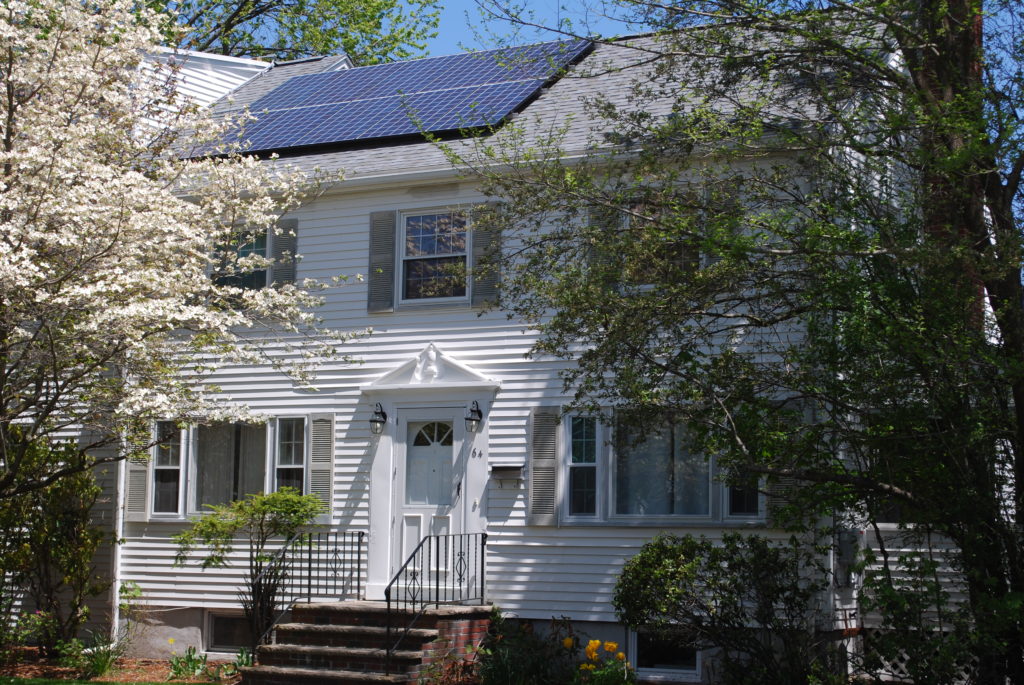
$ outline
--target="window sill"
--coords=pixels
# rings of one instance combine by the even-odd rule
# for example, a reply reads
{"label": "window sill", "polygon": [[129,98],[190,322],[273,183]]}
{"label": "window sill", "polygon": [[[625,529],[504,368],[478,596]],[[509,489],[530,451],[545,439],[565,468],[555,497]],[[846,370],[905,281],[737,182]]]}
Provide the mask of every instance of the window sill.
{"label": "window sill", "polygon": [[461,310],[471,308],[471,301],[467,298],[452,300],[447,299],[434,301],[430,300],[412,300],[399,302],[395,307],[395,312],[404,311],[410,311],[428,309],[440,309]]}
{"label": "window sill", "polygon": [[662,670],[658,670],[636,669],[637,680],[645,683],[668,682],[700,682],[701,680],[699,673],[695,671],[688,671],[670,672]]}
{"label": "window sill", "polygon": [[753,519],[730,518],[724,519],[712,519],[704,517],[691,519],[658,517],[660,518],[624,519],[617,518],[609,519],[562,518],[558,525],[568,527],[596,527],[607,528],[611,527],[626,528],[731,528],[735,527],[754,528],[762,528],[767,527],[767,523],[763,518]]}

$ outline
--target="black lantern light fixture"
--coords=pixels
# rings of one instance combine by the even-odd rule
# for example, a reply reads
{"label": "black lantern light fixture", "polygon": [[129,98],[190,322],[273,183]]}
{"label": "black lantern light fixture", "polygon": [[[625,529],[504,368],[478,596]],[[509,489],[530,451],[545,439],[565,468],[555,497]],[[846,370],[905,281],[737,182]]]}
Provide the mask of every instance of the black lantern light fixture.
{"label": "black lantern light fixture", "polygon": [[483,418],[482,410],[481,412],[477,401],[473,401],[465,417],[465,424],[467,432],[473,433],[477,432],[479,425]]}
{"label": "black lantern light fixture", "polygon": [[380,403],[379,402],[375,404],[374,411],[370,419],[371,431],[374,435],[381,435],[387,422],[387,415],[384,411]]}

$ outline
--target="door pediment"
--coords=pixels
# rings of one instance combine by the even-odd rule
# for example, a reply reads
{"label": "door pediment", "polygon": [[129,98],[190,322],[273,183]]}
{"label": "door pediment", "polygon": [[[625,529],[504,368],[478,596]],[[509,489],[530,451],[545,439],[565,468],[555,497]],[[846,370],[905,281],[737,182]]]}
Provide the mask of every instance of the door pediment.
{"label": "door pediment", "polygon": [[372,393],[425,390],[425,391],[486,389],[497,390],[500,386],[500,382],[486,377],[469,366],[458,361],[447,355],[431,342],[417,355],[372,382],[362,386],[363,392]]}

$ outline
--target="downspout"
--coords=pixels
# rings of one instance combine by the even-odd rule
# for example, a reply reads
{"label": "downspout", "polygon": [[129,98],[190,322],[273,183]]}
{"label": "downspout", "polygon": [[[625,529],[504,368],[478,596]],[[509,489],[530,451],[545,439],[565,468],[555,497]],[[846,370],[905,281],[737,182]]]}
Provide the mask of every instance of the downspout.
{"label": "downspout", "polygon": [[123,538],[124,520],[124,504],[127,473],[127,459],[122,459],[117,462],[118,468],[115,498],[116,503],[115,510],[111,590],[112,600],[110,638],[113,643],[118,642],[119,632],[121,583],[121,547]]}

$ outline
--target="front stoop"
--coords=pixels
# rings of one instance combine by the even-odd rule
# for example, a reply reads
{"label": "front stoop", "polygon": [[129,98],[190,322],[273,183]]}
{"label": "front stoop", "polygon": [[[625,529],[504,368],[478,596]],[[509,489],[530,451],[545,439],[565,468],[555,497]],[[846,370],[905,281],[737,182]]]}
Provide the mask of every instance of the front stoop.
{"label": "front stoop", "polygon": [[[257,654],[258,666],[241,669],[244,685],[356,685],[362,683],[417,683],[420,675],[434,660],[449,653],[464,654],[467,646],[480,644],[487,632],[491,610],[489,606],[444,606],[426,611],[392,657],[392,674],[385,674],[387,609],[385,602],[352,601],[336,603],[299,604],[292,607],[292,622],[276,626],[276,643],[261,646]],[[413,612],[395,612],[395,633],[411,619]]]}

